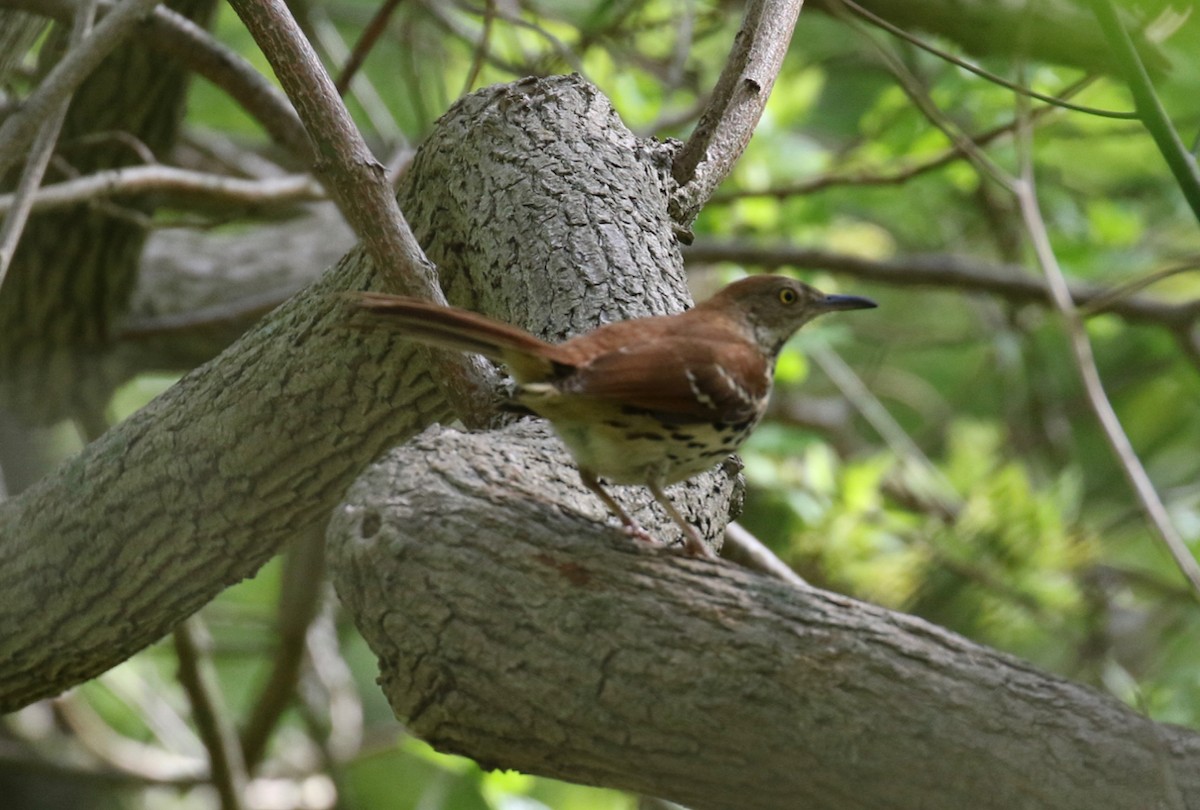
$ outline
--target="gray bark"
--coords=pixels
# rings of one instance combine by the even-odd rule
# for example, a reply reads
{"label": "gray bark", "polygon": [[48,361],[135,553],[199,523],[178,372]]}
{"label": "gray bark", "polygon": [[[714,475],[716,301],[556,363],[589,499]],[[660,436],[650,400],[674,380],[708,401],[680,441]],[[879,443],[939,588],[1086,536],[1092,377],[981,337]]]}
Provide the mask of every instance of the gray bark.
{"label": "gray bark", "polygon": [[[1182,807],[1199,805],[1200,741],[1195,733],[1151,723],[1111,700],[912,619],[828,594],[801,592],[723,564],[687,560],[625,538],[578,480],[543,424],[522,422],[497,432],[470,435],[435,428],[367,472],[336,511],[330,533],[331,567],[339,592],[380,659],[384,685],[396,713],[436,746],[469,754],[483,763],[667,796],[697,807]],[[391,334],[350,329],[331,292],[369,283],[371,273],[356,250],[320,282],[271,314],[263,324],[45,481],[0,508],[0,707],[13,708],[94,675],[151,642],[230,583],[251,574],[289,537],[323,522],[369,459],[448,412],[423,361]],[[473,94],[448,112],[413,164],[401,202],[453,298],[556,339],[604,320],[677,307],[683,298],[682,271],[668,211],[665,151],[630,136],[599,93],[576,78],[524,82]],[[721,468],[671,493],[712,535],[738,503],[733,469]],[[616,493],[663,540],[673,532],[643,491],[621,488]]]}
{"label": "gray bark", "polygon": [[[315,285],[272,312],[258,327],[55,472],[0,507],[0,710],[10,710],[99,674],[157,639],[229,585],[251,575],[293,535],[323,523],[355,475],[384,449],[450,413],[423,358],[391,334],[353,329],[335,291],[369,286],[372,270],[356,248]],[[576,332],[602,321],[680,307],[687,296],[667,208],[666,155],[660,148],[634,139],[596,89],[570,78],[486,90],[464,99],[447,114],[415,160],[401,195],[405,211],[457,300],[553,337]]]}
{"label": "gray bark", "polygon": [[442,751],[470,756],[482,764],[664,797],[698,810],[827,808],[1124,809],[1200,807],[1200,734],[1151,722],[1117,701],[913,618],[815,589],[802,589],[722,563],[686,559],[599,530],[588,495],[562,500],[561,487],[544,484],[563,470],[549,459],[556,449],[523,424],[501,435],[479,436],[430,431],[383,459],[355,483],[332,522],[329,545],[337,590],[380,660],[382,688],[407,728]]}

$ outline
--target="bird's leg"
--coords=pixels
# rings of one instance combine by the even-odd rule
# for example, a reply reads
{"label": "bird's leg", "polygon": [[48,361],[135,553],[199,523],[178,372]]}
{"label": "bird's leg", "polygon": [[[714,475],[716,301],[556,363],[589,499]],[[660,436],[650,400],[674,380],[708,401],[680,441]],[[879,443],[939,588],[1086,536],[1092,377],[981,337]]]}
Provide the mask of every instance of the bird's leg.
{"label": "bird's leg", "polygon": [[714,559],[718,556],[702,541],[694,526],[685,520],[665,493],[660,482],[651,480],[647,482],[647,486],[655,499],[665,510],[669,516],[683,531],[685,540],[684,549],[687,554],[693,556]]}
{"label": "bird's leg", "polygon": [[600,498],[609,510],[620,519],[626,532],[634,538],[653,544],[657,542],[600,484],[596,475],[590,471],[580,468],[579,473],[583,484]]}

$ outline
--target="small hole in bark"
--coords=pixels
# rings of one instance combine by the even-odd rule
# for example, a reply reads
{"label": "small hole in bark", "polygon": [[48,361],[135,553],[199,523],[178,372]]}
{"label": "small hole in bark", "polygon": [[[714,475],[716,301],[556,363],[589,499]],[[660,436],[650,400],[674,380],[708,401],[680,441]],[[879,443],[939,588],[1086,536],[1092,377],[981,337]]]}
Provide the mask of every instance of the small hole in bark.
{"label": "small hole in bark", "polygon": [[377,511],[372,510],[365,513],[360,524],[360,536],[365,539],[373,538],[380,530],[382,523],[381,517]]}

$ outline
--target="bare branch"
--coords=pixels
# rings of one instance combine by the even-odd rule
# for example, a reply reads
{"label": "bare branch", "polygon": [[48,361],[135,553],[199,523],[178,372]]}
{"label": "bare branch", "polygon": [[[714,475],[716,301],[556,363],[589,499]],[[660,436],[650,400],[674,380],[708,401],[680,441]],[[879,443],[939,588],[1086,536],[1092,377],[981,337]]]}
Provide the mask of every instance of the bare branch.
{"label": "bare branch", "polygon": [[[26,162],[0,231],[0,288],[7,273],[26,223],[33,208],[34,198],[53,153],[70,104],[72,90],[58,101],[41,124]],[[83,0],[76,10],[69,39],[69,51],[79,47],[82,42],[91,32],[96,10],[96,0]]]}
{"label": "bare branch", "polygon": [[99,22],[85,40],[67,52],[23,103],[20,108],[0,124],[0,176],[5,173],[26,154],[40,127],[98,65],[102,60],[125,40],[143,17],[150,13],[160,0],[127,0],[116,7]]}
{"label": "bare branch", "polygon": [[494,0],[485,0],[485,7],[483,11],[483,27],[479,41],[473,49],[474,53],[471,64],[459,95],[464,95],[471,91],[490,52],[491,46],[491,38],[497,13]]}
{"label": "bare branch", "polygon": [[[299,113],[315,145],[317,156],[314,168],[329,189],[390,289],[445,304],[434,268],[421,249],[403,217],[382,165],[370,153],[326,71],[282,0],[230,0],[233,7],[254,36]],[[443,359],[444,374],[438,380],[466,424],[473,425],[489,424],[494,417],[494,373],[479,357],[457,356]]]}
{"label": "bare branch", "polygon": [[1089,0],[1091,6],[1117,63],[1133,95],[1139,116],[1152,136],[1195,216],[1200,220],[1200,170],[1195,156],[1187,148],[1164,110],[1139,54],[1110,0]]}
{"label": "bare branch", "polygon": [[897,81],[898,85],[930,123],[934,125],[963,154],[982,177],[990,178],[1002,187],[1007,188],[1011,181],[1006,172],[973,142],[957,123],[944,114],[930,96],[925,86],[898,55],[864,30],[861,23],[852,17],[842,4],[836,2],[829,7],[834,13],[862,35]]}
{"label": "bare branch", "polygon": [[[744,189],[718,193],[712,197],[712,202],[726,202],[738,199],[757,197],[770,197],[778,199],[813,193],[837,186],[884,186],[901,185],[918,176],[948,165],[964,157],[965,153],[960,143],[956,142],[936,156],[886,171],[882,169],[834,172],[791,184],[758,190],[754,189]],[[966,139],[977,147],[982,147],[1012,132],[1018,123],[1014,120],[973,136],[967,134]],[[1055,107],[1041,107],[1033,113],[1036,120],[1055,112]]]}
{"label": "bare branch", "polygon": [[682,225],[688,225],[728,174],[748,143],[765,107],[786,53],[803,0],[748,0],[741,30],[735,37],[732,51],[695,130],[675,159],[672,174],[680,187],[672,202],[674,219]]}
{"label": "bare branch", "polygon": [[842,5],[856,15],[876,26],[935,56],[1004,88],[1054,106],[1099,117],[1124,120],[1136,120],[1139,115],[1135,112],[1113,111],[1075,104],[1061,97],[1050,96],[1037,92],[1026,86],[1010,81],[975,64],[936,47],[850,0],[827,0],[828,3]]}
{"label": "bare branch", "polygon": [[386,29],[389,19],[401,0],[385,0],[375,12],[355,43],[344,63],[343,67],[334,84],[340,95],[345,96],[351,81],[358,72],[369,53]]}
{"label": "bare branch", "polygon": [[243,810],[245,804],[243,799],[247,782],[246,767],[234,728],[234,723],[225,706],[210,657],[211,639],[198,617],[191,617],[174,630],[175,651],[179,662],[179,679],[191,703],[192,713],[201,737],[209,753],[212,781],[220,798],[223,810]]}
{"label": "bare branch", "polygon": [[[137,22],[145,27],[144,44],[190,68],[227,93],[253,118],[259,122],[270,137],[297,159],[306,163],[311,161],[311,144],[297,115],[281,92],[267,80],[243,57],[184,16],[160,4]],[[70,21],[76,4],[70,0],[0,0],[0,7],[18,8],[28,12],[49,15],[60,21]],[[116,6],[111,0],[102,0],[99,7],[101,14],[106,14]]]}
{"label": "bare branch", "polygon": [[1155,532],[1193,589],[1193,596],[1200,600],[1200,565],[1175,526],[1150,477],[1140,460],[1105,392],[1088,335],[1069,286],[1057,260],[1037,201],[1028,126],[1018,140],[1023,173],[1013,186],[1020,208],[1022,219],[1032,242],[1035,254],[1047,280],[1047,285],[1067,331],[1074,360],[1090,406],[1121,469],[1139,501]]}
{"label": "bare branch", "polygon": [[324,532],[315,527],[293,542],[286,553],[278,612],[278,630],[279,646],[275,653],[271,672],[260,689],[241,737],[241,745],[248,769],[252,769],[263,758],[269,741],[287,707],[293,700],[305,651],[307,634],[320,606],[322,593],[328,590],[324,562]]}
{"label": "bare branch", "polygon": [[737,522],[731,522],[725,528],[724,542],[721,548],[721,557],[748,569],[772,576],[799,588],[807,588],[812,587],[759,539]]}
{"label": "bare branch", "polygon": [[[324,189],[309,175],[292,175],[284,177],[250,180],[165,166],[141,166],[110,170],[42,187],[32,198],[32,211],[39,212],[68,207],[100,198],[154,192],[183,195],[231,206],[258,206],[283,205],[322,200],[326,197]],[[0,195],[0,214],[9,211],[16,201],[17,194]]]}

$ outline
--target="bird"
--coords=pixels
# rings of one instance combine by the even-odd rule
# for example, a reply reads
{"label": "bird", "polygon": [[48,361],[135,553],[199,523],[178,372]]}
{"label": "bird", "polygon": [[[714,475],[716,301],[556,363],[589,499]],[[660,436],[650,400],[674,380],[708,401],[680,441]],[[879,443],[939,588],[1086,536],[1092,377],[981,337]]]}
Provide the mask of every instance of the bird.
{"label": "bird", "polygon": [[681,313],[616,321],[558,343],[547,342],[522,329],[470,311],[403,296],[364,290],[351,294],[359,310],[408,339],[444,349],[476,353],[506,366],[515,382],[512,403],[547,420],[573,457],[582,481],[635,538],[654,540],[600,482],[643,485],[683,533],[685,553],[694,557],[716,557],[676,508],[663,489],[712,468],[737,450],[762,419],[772,387],[775,362],[788,339],[809,321],[824,313],[877,307],[872,299],[850,295],[828,295],[803,282],[781,275],[755,275],[733,282],[702,303]]}

